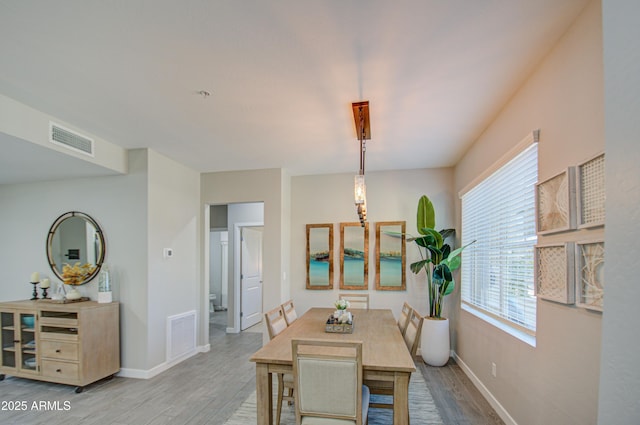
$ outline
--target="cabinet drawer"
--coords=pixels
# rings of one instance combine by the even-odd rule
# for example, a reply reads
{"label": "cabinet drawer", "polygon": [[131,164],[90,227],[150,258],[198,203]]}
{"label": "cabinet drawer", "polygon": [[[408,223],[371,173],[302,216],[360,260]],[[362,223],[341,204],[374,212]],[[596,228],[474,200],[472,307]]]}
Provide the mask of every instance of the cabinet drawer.
{"label": "cabinet drawer", "polygon": [[78,345],[73,343],[64,342],[58,341],[53,341],[42,339],[41,342],[41,356],[47,358],[66,360],[78,360]]}
{"label": "cabinet drawer", "polygon": [[79,375],[79,368],[77,363],[70,363],[58,361],[44,359],[42,362],[42,374],[43,376],[61,379],[77,380]]}

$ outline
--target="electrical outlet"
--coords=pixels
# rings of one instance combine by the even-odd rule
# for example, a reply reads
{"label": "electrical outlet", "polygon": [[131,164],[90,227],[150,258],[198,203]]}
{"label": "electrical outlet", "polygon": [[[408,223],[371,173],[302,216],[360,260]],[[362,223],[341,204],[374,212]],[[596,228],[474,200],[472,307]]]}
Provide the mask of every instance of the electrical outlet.
{"label": "electrical outlet", "polygon": [[493,377],[495,378],[497,375],[497,368],[496,363],[492,362],[492,370],[491,372]]}

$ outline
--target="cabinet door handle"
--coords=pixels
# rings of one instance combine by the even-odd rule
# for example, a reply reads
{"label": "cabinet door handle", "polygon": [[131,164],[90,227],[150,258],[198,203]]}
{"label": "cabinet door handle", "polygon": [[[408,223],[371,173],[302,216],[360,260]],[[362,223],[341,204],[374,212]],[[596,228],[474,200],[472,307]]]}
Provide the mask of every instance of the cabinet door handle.
{"label": "cabinet door handle", "polygon": [[60,353],[62,351],[60,349],[56,349],[55,351],[56,353]]}
{"label": "cabinet door handle", "polygon": [[60,369],[56,369],[57,374],[58,373],[61,373],[63,371]]}

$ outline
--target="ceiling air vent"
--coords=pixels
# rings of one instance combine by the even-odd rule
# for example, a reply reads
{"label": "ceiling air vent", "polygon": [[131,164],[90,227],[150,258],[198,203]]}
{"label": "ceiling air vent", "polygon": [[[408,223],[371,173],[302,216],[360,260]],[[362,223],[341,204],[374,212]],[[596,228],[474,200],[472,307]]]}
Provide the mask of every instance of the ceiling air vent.
{"label": "ceiling air vent", "polygon": [[90,138],[52,122],[50,122],[50,142],[63,146],[67,148],[93,157],[93,139]]}

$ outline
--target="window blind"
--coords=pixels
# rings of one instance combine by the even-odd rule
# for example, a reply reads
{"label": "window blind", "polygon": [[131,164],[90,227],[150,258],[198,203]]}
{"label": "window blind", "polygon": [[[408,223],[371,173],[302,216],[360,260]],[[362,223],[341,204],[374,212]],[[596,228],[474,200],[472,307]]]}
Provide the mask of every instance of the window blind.
{"label": "window blind", "polygon": [[462,195],[462,247],[475,239],[475,245],[462,252],[461,285],[461,301],[530,334],[536,333],[536,298],[534,294],[534,247],[537,241],[535,221],[535,185],[537,181],[537,143],[533,143],[516,156]]}

